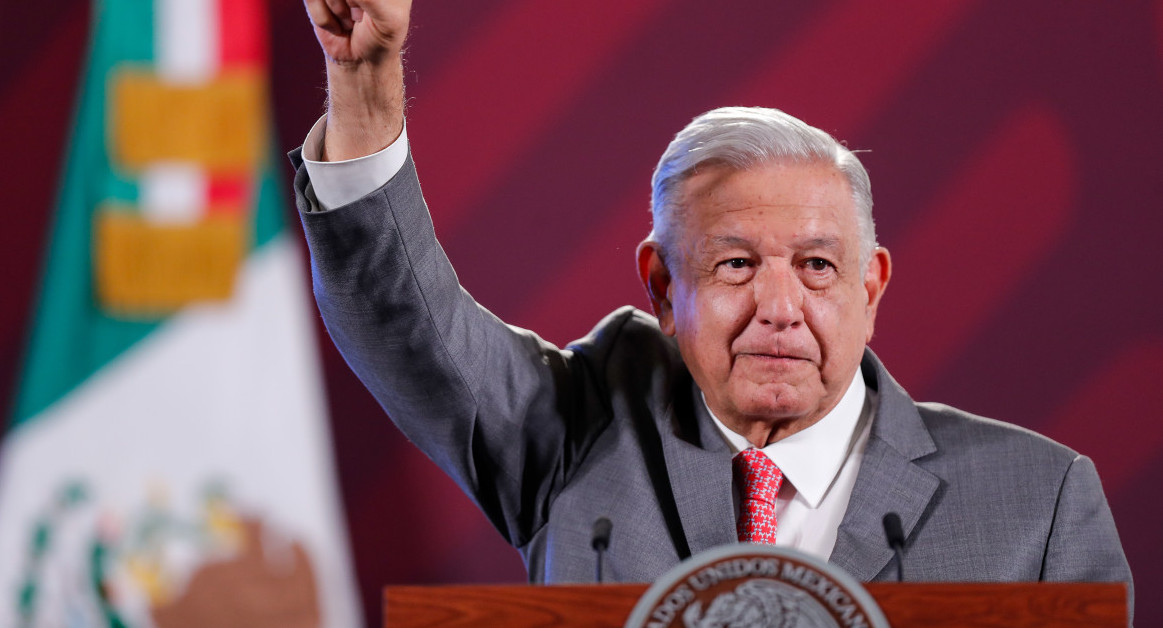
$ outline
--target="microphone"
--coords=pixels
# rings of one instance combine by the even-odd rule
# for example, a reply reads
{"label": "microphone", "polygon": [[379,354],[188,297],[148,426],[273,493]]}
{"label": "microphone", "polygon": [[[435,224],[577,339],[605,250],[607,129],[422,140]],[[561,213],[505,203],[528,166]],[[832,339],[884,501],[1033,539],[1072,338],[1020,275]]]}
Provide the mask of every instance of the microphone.
{"label": "microphone", "polygon": [[903,582],[903,554],[905,538],[900,517],[896,512],[889,512],[883,516],[883,525],[888,545],[894,552],[897,562],[897,570],[898,582]]}
{"label": "microphone", "polygon": [[596,554],[596,566],[595,579],[596,583],[602,583],[602,578],[603,556],[609,546],[612,528],[612,522],[606,517],[600,517],[594,522],[592,536],[591,545]]}

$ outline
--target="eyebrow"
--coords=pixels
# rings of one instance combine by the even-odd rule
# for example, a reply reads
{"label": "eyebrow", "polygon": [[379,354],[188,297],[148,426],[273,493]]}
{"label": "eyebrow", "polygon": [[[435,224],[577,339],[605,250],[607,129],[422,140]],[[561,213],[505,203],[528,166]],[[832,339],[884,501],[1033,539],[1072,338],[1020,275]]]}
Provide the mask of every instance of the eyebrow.
{"label": "eyebrow", "polygon": [[707,248],[715,250],[726,248],[750,248],[754,246],[753,240],[739,236],[725,235],[714,235],[706,237],[704,241]]}
{"label": "eyebrow", "polygon": [[799,248],[808,249],[814,249],[818,248],[829,249],[843,249],[842,244],[839,238],[834,236],[825,236],[819,237],[811,238],[801,243]]}

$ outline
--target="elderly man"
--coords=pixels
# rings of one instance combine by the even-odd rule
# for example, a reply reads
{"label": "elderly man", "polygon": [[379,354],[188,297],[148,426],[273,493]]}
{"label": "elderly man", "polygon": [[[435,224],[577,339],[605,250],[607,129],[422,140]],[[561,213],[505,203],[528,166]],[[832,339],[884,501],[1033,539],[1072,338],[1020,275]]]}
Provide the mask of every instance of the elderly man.
{"label": "elderly man", "polygon": [[827,134],[774,109],[723,108],[701,115],[677,135],[658,164],[653,183],[654,231],[638,249],[638,268],[656,317],[625,307],[608,316],[585,338],[562,350],[496,319],[462,290],[433,233],[404,136],[401,49],[409,20],[407,1],[307,0],[307,8],[328,61],[329,109],[294,158],[298,201],[312,256],[317,300],[333,338],[348,361],[404,433],[460,484],[522,555],[534,582],[586,581],[592,577],[591,525],[601,515],[615,524],[606,571],[615,580],[650,581],[690,554],[738,539],[792,546],[826,558],[864,581],[893,575],[881,521],[885,513],[899,513],[906,534],[905,573],[912,580],[1130,581],[1130,572],[1091,460],[1028,431],[939,405],[914,403],[866,347],[891,270],[889,253],[876,245],[869,180],[857,158]]}

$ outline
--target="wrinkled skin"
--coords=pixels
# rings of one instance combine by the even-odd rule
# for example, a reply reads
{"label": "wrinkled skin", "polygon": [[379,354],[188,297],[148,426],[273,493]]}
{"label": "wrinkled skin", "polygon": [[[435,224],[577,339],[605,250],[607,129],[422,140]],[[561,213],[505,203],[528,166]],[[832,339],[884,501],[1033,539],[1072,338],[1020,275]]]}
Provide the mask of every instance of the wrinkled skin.
{"label": "wrinkled skin", "polygon": [[664,333],[675,336],[685,361],[711,409],[724,424],[760,447],[811,426],[835,407],[853,379],[873,330],[877,306],[890,277],[890,258],[885,248],[874,249],[867,267],[861,267],[859,229],[850,188],[842,174],[828,164],[773,163],[742,171],[719,165],[704,167],[681,184],[677,198],[676,250],[664,252],[660,244],[648,240],[639,246],[639,269]]}

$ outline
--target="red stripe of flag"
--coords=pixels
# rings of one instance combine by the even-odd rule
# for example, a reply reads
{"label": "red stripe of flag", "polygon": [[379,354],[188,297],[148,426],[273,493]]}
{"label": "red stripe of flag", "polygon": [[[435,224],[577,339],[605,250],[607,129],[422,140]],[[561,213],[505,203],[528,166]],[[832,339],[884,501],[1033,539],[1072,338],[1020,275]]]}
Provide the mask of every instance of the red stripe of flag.
{"label": "red stripe of flag", "polygon": [[249,173],[234,174],[230,173],[213,173],[208,181],[207,196],[207,215],[235,214],[249,207],[251,203],[251,183],[253,179]]}
{"label": "red stripe of flag", "polygon": [[245,67],[265,69],[268,65],[269,35],[269,27],[267,19],[266,4],[264,0],[217,0],[217,14],[219,22],[220,62],[223,69]]}
{"label": "red stripe of flag", "polygon": [[[241,69],[257,70],[263,73],[258,75],[264,81],[269,63],[269,27],[265,0],[217,0],[220,63],[222,70]],[[251,198],[253,177],[250,173],[215,172],[210,175],[207,192],[207,215],[233,214],[249,209],[253,199]]]}

